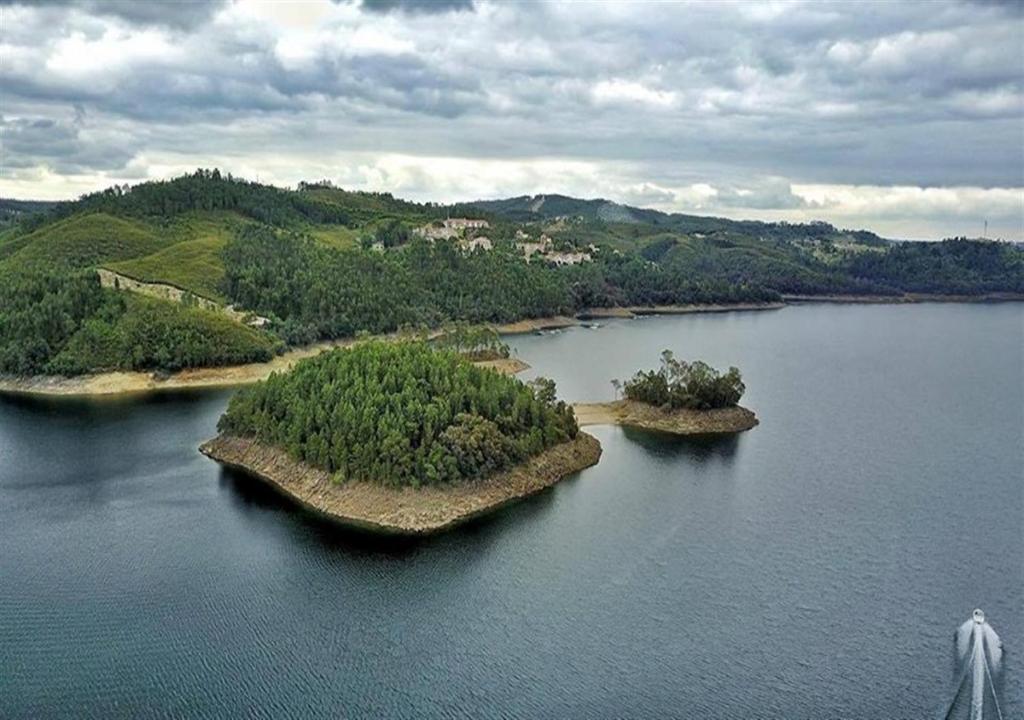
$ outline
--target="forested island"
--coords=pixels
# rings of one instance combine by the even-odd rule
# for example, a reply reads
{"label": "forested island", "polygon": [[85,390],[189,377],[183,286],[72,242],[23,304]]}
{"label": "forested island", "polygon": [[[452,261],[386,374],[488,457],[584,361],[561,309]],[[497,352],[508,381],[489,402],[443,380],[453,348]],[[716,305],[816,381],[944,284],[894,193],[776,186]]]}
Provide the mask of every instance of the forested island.
{"label": "forested island", "polygon": [[738,405],[746,389],[738,368],[731,367],[723,374],[702,361],[687,362],[677,359],[671,351],[664,350],[659,369],[639,372],[626,381],[611,380],[617,394],[621,391],[624,399],[609,403],[589,403],[574,406],[581,425],[610,423],[681,435],[717,434],[742,432],[759,424],[754,412]]}
{"label": "forested island", "polygon": [[[960,238],[936,243],[893,242],[864,231],[841,230],[826,224],[755,223],[675,214],[557,196],[447,205],[410,203],[383,193],[347,192],[323,180],[285,189],[237,179],[216,170],[201,170],[172,180],[120,186],[63,203],[15,203],[0,228],[0,374],[3,387],[19,387],[19,378],[122,372],[168,373],[267,361],[295,348],[411,329],[435,329],[450,323],[500,324],[552,317],[678,310],[778,307],[785,297],[836,299],[1024,298],[1024,252],[1014,244]],[[143,282],[166,292],[143,298],[137,291]],[[103,286],[97,270],[114,281]]]}
{"label": "forested island", "polygon": [[218,424],[219,436],[201,446],[202,453],[264,479],[299,501],[342,522],[389,532],[419,534],[442,529],[544,488],[598,461],[601,446],[595,439],[579,431],[572,409],[555,397],[554,383],[540,379],[529,386],[511,377],[474,366],[456,352],[419,342],[371,342],[300,361],[292,370],[237,392]]}

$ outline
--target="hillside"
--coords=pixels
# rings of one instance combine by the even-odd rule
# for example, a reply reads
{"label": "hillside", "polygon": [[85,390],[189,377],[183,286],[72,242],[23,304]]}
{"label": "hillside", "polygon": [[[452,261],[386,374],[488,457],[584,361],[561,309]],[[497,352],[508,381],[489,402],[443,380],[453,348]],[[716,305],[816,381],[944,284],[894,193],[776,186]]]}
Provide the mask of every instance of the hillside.
{"label": "hillside", "polygon": [[[111,189],[27,213],[0,234],[0,280],[7,289],[25,287],[36,297],[35,306],[23,306],[16,290],[0,294],[0,337],[6,345],[0,372],[85,371],[112,367],[163,368],[229,361],[212,346],[181,359],[174,351],[172,331],[137,357],[112,357],[102,347],[102,323],[119,337],[107,344],[131,354],[126,338],[142,326],[118,320],[157,307],[177,327],[204,327],[186,346],[222,340],[240,351],[231,357],[264,356],[279,340],[292,345],[450,322],[501,323],[614,307],[775,303],[784,296],[903,296],[908,293],[966,296],[1024,294],[1024,249],[1011,244],[961,239],[926,244],[885,241],[866,231],[843,231],[823,223],[792,225],[703,218],[552,194],[452,206],[407,202],[386,193],[349,192],[325,182],[303,183],[295,191],[244,181],[208,169],[174,179]],[[134,280],[171,285],[185,291],[182,300],[198,296],[270,319],[263,332],[238,335],[230,326],[190,313],[194,308],[115,301],[122,293],[94,288],[94,268],[106,268]],[[488,225],[426,240],[422,229],[438,230],[448,218],[474,218]],[[69,346],[77,347],[75,363],[55,360]],[[32,316],[46,312],[54,317],[41,331]],[[474,235],[488,236],[474,251]]]}
{"label": "hillside", "polygon": [[9,238],[0,246],[0,256],[7,268],[28,270],[78,269],[137,257],[158,251],[168,245],[168,240],[147,226],[131,219],[114,216],[104,212],[86,212],[73,215],[44,225],[37,230],[19,237]]}

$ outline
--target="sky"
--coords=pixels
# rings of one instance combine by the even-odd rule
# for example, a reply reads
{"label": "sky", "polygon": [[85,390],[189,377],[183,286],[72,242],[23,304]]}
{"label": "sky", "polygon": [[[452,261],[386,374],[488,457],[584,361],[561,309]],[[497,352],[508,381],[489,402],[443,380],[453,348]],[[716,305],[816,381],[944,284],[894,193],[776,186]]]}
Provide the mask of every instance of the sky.
{"label": "sky", "polygon": [[0,0],[0,197],[65,199],[112,185],[172,177],[203,166],[282,186],[326,178],[347,189],[386,191],[403,198],[446,202],[555,192],[686,213],[769,220],[821,220],[907,240],[979,235],[1024,240],[1024,2],[573,2],[466,0],[220,0],[209,2]]}

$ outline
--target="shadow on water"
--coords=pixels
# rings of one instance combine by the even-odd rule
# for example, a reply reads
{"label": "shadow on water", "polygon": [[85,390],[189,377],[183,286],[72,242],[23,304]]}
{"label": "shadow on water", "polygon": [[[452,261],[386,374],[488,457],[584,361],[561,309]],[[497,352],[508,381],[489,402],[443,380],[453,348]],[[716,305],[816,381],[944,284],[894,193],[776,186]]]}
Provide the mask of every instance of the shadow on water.
{"label": "shadow on water", "polygon": [[[470,519],[454,528],[432,535],[423,536],[394,534],[346,524],[306,506],[277,488],[240,470],[222,467],[218,480],[235,506],[246,512],[256,511],[286,514],[292,521],[293,528],[301,532],[310,532],[324,547],[358,554],[381,555],[396,558],[411,556],[421,550],[444,544],[459,544],[478,552],[486,548],[504,532],[513,531],[521,523],[528,521],[528,516],[538,517],[547,511],[554,502],[557,488],[553,487],[478,517]],[[573,482],[577,477],[569,477],[561,483]]]}
{"label": "shadow on water", "polygon": [[660,431],[627,427],[623,427],[622,432],[627,439],[654,455],[668,459],[685,458],[700,463],[715,461],[732,462],[737,452],[741,441],[740,434],[715,434],[680,436]]}
{"label": "shadow on water", "polygon": [[225,388],[183,388],[156,392],[89,396],[55,396],[0,393],[0,403],[20,413],[52,419],[70,417],[76,421],[87,420],[103,420],[130,412],[153,410],[172,411],[176,415],[188,415],[195,406],[227,399],[233,391]]}

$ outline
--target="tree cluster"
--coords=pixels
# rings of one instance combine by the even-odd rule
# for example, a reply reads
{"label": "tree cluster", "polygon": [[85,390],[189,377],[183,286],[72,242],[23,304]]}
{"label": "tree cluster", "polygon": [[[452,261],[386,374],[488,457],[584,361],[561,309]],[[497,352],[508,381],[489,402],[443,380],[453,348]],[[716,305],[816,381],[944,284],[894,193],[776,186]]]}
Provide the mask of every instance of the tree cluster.
{"label": "tree cluster", "polygon": [[723,374],[701,361],[688,362],[676,359],[671,351],[664,350],[661,357],[661,367],[657,370],[639,372],[623,384],[623,392],[626,398],[667,409],[685,409],[704,410],[736,406],[745,390],[739,369],[731,367]]}
{"label": "tree cluster", "polygon": [[910,292],[965,294],[980,294],[988,292],[1024,292],[1024,249],[1007,243],[956,238],[937,242],[905,242],[895,244],[886,251],[860,253],[850,258],[845,269],[851,275],[871,281],[897,287]]}
{"label": "tree cluster", "polygon": [[165,181],[151,181],[134,185],[113,186],[102,191],[86,195],[75,202],[61,205],[46,215],[35,216],[32,222],[40,224],[46,220],[79,212],[101,212],[140,217],[167,217],[190,211],[231,210],[263,223],[280,227],[288,227],[301,223],[346,224],[351,220],[345,210],[329,203],[319,202],[307,193],[291,191],[236,178],[216,170],[199,169],[195,172]]}
{"label": "tree cluster", "polygon": [[0,373],[23,375],[44,374],[74,375],[105,370],[175,370],[191,367],[223,365],[270,360],[280,344],[265,333],[239,324],[218,313],[151,298],[141,297],[102,288],[94,271],[60,274],[8,272],[0,273]]}
{"label": "tree cluster", "polygon": [[561,313],[572,309],[568,285],[555,269],[525,262],[510,249],[481,253],[463,253],[452,243],[432,243],[416,238],[397,252],[379,253],[325,247],[303,236],[278,234],[266,227],[250,227],[242,231],[225,249],[226,293],[236,304],[263,315],[278,318],[277,329],[289,343],[350,336],[359,331],[381,333],[394,331],[403,326],[437,326],[451,320],[475,323],[502,322]]}
{"label": "tree cluster", "polygon": [[385,343],[377,340],[346,350],[335,350],[301,362],[288,374],[274,374],[267,380],[236,393],[217,426],[222,433],[256,438],[259,442],[285,449],[296,459],[332,472],[338,481],[357,480],[412,487],[474,479],[511,466],[577,435],[578,429],[571,408],[547,395],[542,397],[516,379],[474,366],[452,351],[437,350],[421,342]]}
{"label": "tree cluster", "polygon": [[509,242],[486,252],[464,253],[453,243],[413,239],[395,252],[379,253],[325,247],[301,235],[276,233],[272,228],[252,226],[243,229],[225,248],[226,294],[235,304],[278,319],[277,330],[290,344],[350,336],[361,330],[373,333],[391,332],[405,325],[435,327],[449,321],[497,323],[562,314],[596,306],[773,300],[779,295],[759,287],[686,277],[683,273],[640,260],[612,255],[605,261],[562,267],[526,261]]}
{"label": "tree cluster", "polygon": [[463,322],[453,322],[445,325],[442,329],[441,333],[433,342],[436,347],[452,350],[466,358],[473,361],[491,360],[509,357],[510,349],[493,326],[481,325],[473,325]]}

